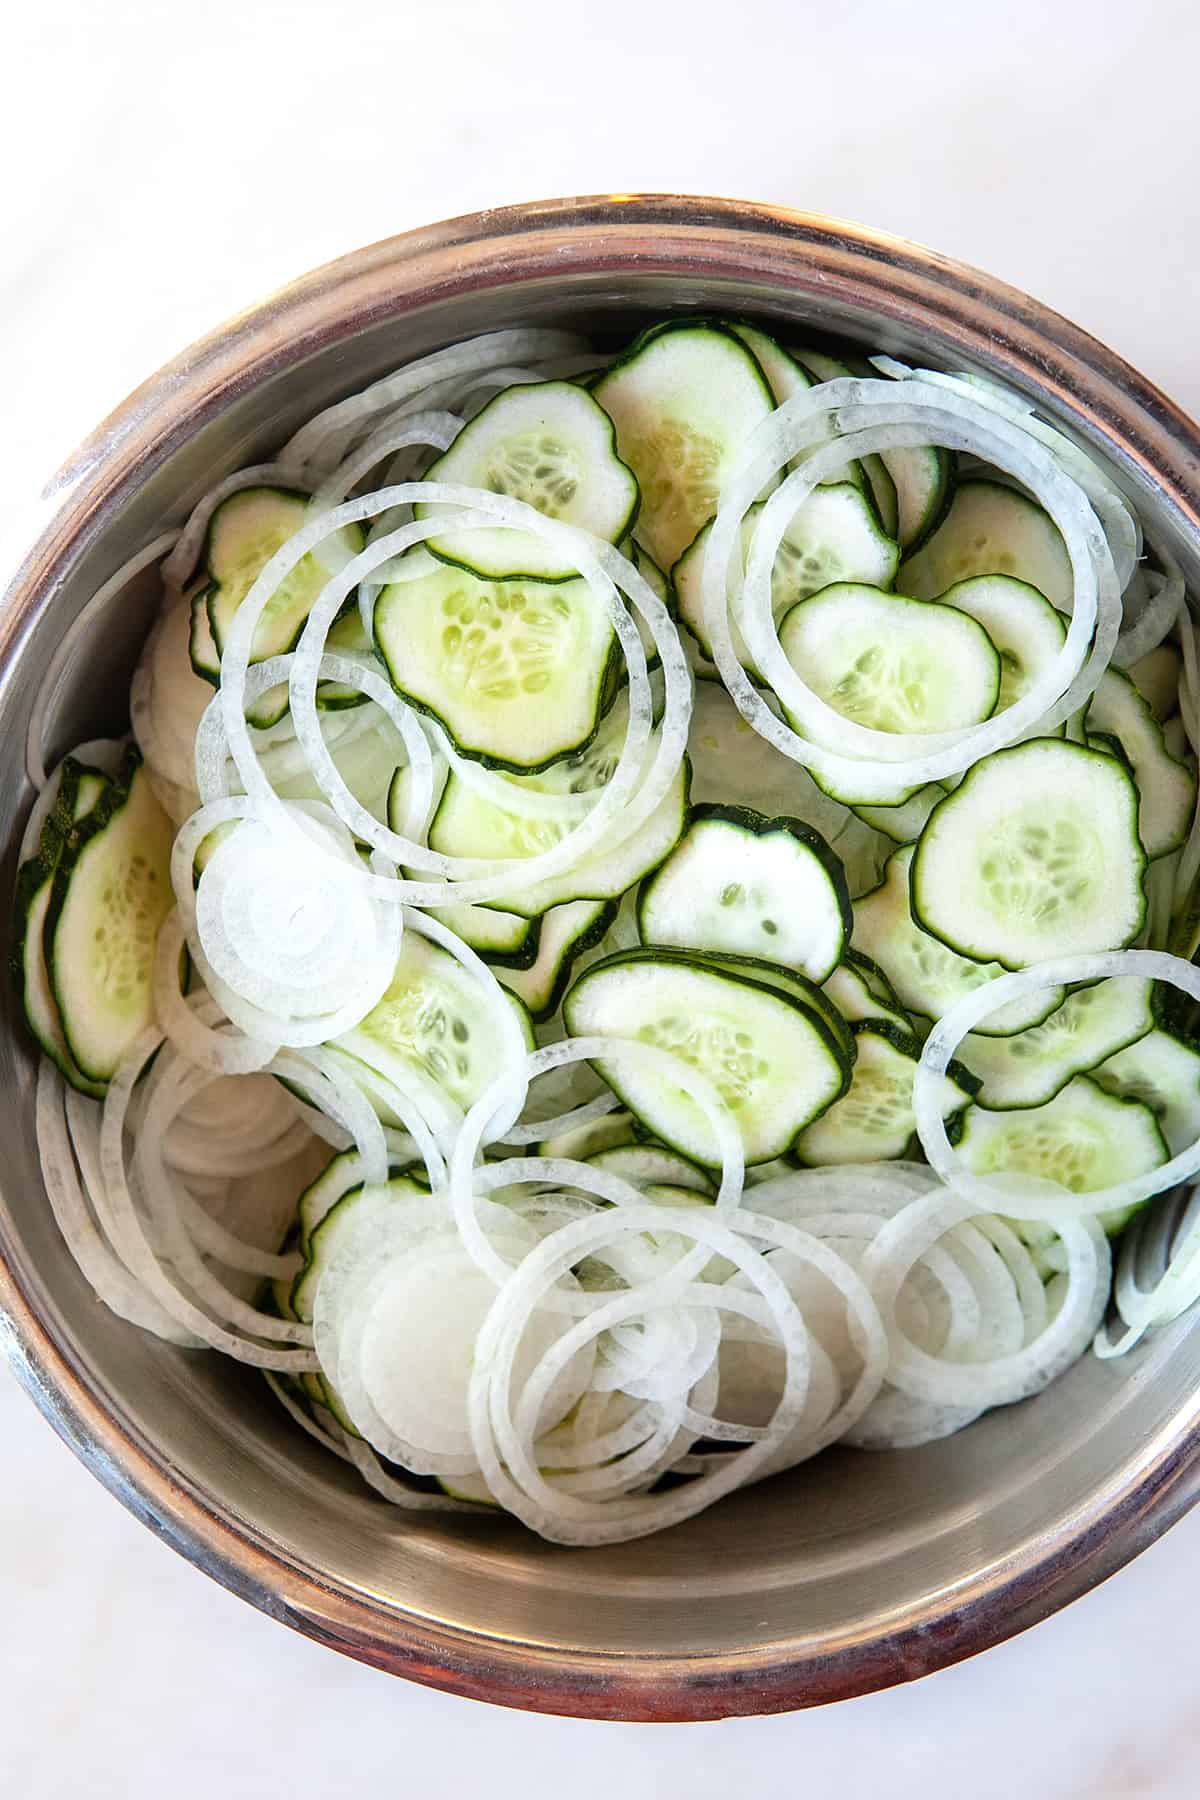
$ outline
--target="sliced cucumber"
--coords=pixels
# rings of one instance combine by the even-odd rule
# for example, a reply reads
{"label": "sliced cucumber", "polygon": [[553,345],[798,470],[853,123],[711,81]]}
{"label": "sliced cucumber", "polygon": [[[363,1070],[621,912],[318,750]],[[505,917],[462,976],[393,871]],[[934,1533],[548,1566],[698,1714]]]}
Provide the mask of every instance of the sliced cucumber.
{"label": "sliced cucumber", "polygon": [[565,989],[575,962],[582,953],[599,942],[610,927],[617,911],[617,901],[584,899],[553,907],[541,918],[537,957],[526,967],[497,967],[496,972],[500,982],[523,1002],[535,1021],[544,1021],[554,1013]]}
{"label": "sliced cucumber", "polygon": [[[617,544],[631,528],[638,509],[638,482],[618,453],[612,421],[586,388],[565,380],[508,387],[494,397],[460,433],[451,446],[427,471],[427,480],[468,485],[521,501],[547,516]],[[498,527],[494,530],[441,533],[427,542],[431,553],[488,581],[518,578],[564,582],[579,573],[559,548],[537,535]],[[438,507],[418,504],[416,517],[437,517]]]}
{"label": "sliced cucumber", "polygon": [[923,546],[901,563],[896,584],[900,592],[922,599],[935,599],[962,580],[983,575],[1010,575],[1034,587],[1060,612],[1071,613],[1075,582],[1062,536],[1046,512],[1017,490],[993,481],[972,478],[959,483],[945,517]]}
{"label": "sliced cucumber", "polygon": [[976,764],[957,788],[936,806],[916,847],[911,870],[911,908],[921,926],[963,955],[1016,969],[1053,956],[1121,948],[1138,936],[1145,916],[1145,854],[1138,836],[1136,787],[1118,760],[1055,738],[1037,739],[998,752]]}
{"label": "sliced cucumber", "polygon": [[680,320],[645,331],[596,384],[594,396],[614,421],[618,451],[637,477],[642,499],[636,535],[663,569],[670,569],[716,510],[719,496],[736,467],[746,438],[772,412],[773,396],[755,358],[733,333],[717,325]]}
{"label": "sliced cucumber", "polygon": [[[793,1153],[800,1162],[812,1166],[872,1162],[902,1157],[914,1137],[913,1082],[921,1051],[920,1041],[888,1021],[867,1018],[853,1024],[857,1050],[849,1091],[797,1138]],[[942,1118],[948,1118],[970,1104],[978,1083],[961,1064],[951,1063],[950,1072],[939,1078],[939,1095]]]}
{"label": "sliced cucumber", "polygon": [[[209,626],[211,651],[216,657],[215,669],[202,666],[210,651],[194,628],[191,659],[197,671],[218,678],[220,658],[235,614],[259,574],[273,555],[308,520],[308,496],[288,490],[263,487],[244,489],[228,497],[215,510],[209,523],[205,556],[207,584],[203,598]],[[292,649],[317,598],[328,582],[363,547],[363,532],[358,525],[344,527],[322,541],[319,552],[307,553],[278,586],[261,615],[253,639],[251,662],[257,662]]]}
{"label": "sliced cucumber", "polygon": [[[881,528],[871,504],[855,485],[843,481],[816,489],[798,508],[781,541],[772,575],[772,612],[776,625],[793,605],[836,582],[859,582],[879,587],[891,586],[898,564],[898,546]],[[706,526],[671,570],[678,615],[707,658],[712,655],[705,623],[702,590],[703,563],[711,526]],[[753,678],[762,679],[735,620],[730,634],[739,660]],[[741,551],[744,566],[762,506],[750,507],[742,524]]]}
{"label": "sliced cucumber", "polygon": [[871,729],[896,733],[933,732],[965,728],[988,718],[995,707],[1000,688],[1000,658],[987,633],[976,620],[951,605],[903,598],[864,584],[837,583],[790,608],[780,624],[779,635],[784,654],[807,686],[844,718]]}
{"label": "sliced cucumber", "polygon": [[[800,1131],[847,1090],[851,1065],[817,1005],[806,1004],[796,993],[694,955],[655,949],[617,953],[592,966],[569,990],[562,1009],[569,1033],[632,1037],[662,1047],[695,1066],[713,1082],[740,1127],[747,1163],[763,1162],[784,1153]],[[719,1166],[721,1153],[705,1115],[686,1093],[658,1073],[600,1064],[597,1068],[638,1119],[664,1143],[706,1167]]]}
{"label": "sliced cucumber", "polygon": [[1006,575],[983,575],[958,582],[941,596],[942,602],[966,612],[983,627],[1000,657],[1000,689],[995,711],[1003,711],[1020,700],[1061,651],[1067,626],[1062,616],[1038,590],[1027,583]]}
{"label": "sliced cucumber", "polygon": [[886,977],[871,959],[848,947],[842,962],[823,982],[824,991],[851,1024],[866,1020],[883,1020],[908,1035],[912,1035],[912,1022],[900,1004]]}
{"label": "sliced cucumber", "polygon": [[[523,886],[519,885],[494,903],[500,908],[532,918],[568,901],[616,899],[660,862],[679,839],[686,820],[690,771],[686,758],[665,798],[639,829],[613,848],[602,848],[585,857],[564,874]],[[541,813],[501,810],[452,774],[429,832],[430,846],[440,853],[482,858],[534,856],[558,841],[570,825]]]}
{"label": "sliced cucumber", "polygon": [[1116,1098],[1085,1075],[1078,1075],[1045,1105],[1017,1111],[992,1111],[976,1103],[965,1112],[958,1149],[968,1166],[979,1175],[1011,1171],[1049,1180],[1076,1193],[1090,1192],[1148,1173],[1168,1159],[1167,1146],[1153,1112],[1139,1101]]}
{"label": "sliced cucumber", "polygon": [[538,958],[541,938],[541,920],[489,907],[461,904],[427,909],[430,915],[444,924],[469,946],[491,963],[515,971],[528,971]]}
{"label": "sliced cucumber", "polygon": [[1173,644],[1162,644],[1149,652],[1126,671],[1147,703],[1154,717],[1161,723],[1169,718],[1179,704],[1179,690],[1182,671],[1182,657]]}
{"label": "sliced cucumber", "polygon": [[71,1085],[95,1097],[102,1097],[105,1085],[90,1080],[78,1067],[68,1045],[50,981],[45,952],[45,925],[57,870],[73,828],[98,806],[111,784],[106,777],[68,756],[56,771],[57,791],[45,814],[32,856],[22,864],[17,875],[15,944],[11,965],[15,986],[33,1037]]}
{"label": "sliced cucumber", "polygon": [[1132,773],[1139,797],[1138,832],[1148,857],[1154,859],[1180,847],[1187,838],[1197,802],[1195,771],[1168,754],[1163,733],[1150,705],[1127,674],[1111,668],[1105,672],[1087,710],[1085,725],[1087,733],[1114,736]]}
{"label": "sliced cucumber", "polygon": [[822,982],[840,960],[852,925],[849,895],[842,865],[821,836],[795,818],[767,818],[748,809],[708,805],[693,808],[683,838],[639,890],[638,923],[643,943],[762,957],[799,969],[814,982]]}
{"label": "sliced cucumber", "polygon": [[1156,1115],[1172,1157],[1192,1145],[1200,1135],[1200,1048],[1163,1030],[1153,1030],[1091,1071],[1091,1076],[1102,1088],[1123,1098],[1140,1100]]}
{"label": "sliced cucumber", "polygon": [[[377,1070],[404,1091],[427,1101],[427,1118],[444,1117],[446,1099],[465,1112],[503,1067],[507,1043],[495,1014],[481,994],[479,983],[451,954],[411,929],[405,931],[392,982],[378,1003],[354,1029],[333,1041],[336,1048]],[[523,1005],[512,997],[529,1048],[534,1045],[532,1026]]]}
{"label": "sliced cucumber", "polygon": [[902,448],[881,452],[879,457],[893,482],[897,500],[897,520],[895,533],[902,548],[910,552],[918,548],[938,526],[950,504],[953,492],[953,460],[946,450],[933,446]]}
{"label": "sliced cucumber", "polygon": [[1155,1027],[1153,982],[1125,977],[1108,979],[1070,994],[1042,1024],[1005,1038],[966,1036],[958,1054],[981,1081],[980,1103],[993,1110],[1039,1107],[1053,1098],[1076,1074],[1088,1071],[1145,1036]]}
{"label": "sliced cucumber", "polygon": [[537,1144],[536,1153],[540,1156],[589,1161],[598,1154],[612,1148],[632,1146],[639,1128],[631,1113],[620,1109],[542,1140]]}
{"label": "sliced cucumber", "polygon": [[[982,963],[956,954],[917,923],[910,908],[910,878],[915,846],[906,846],[889,857],[880,886],[854,903],[853,947],[871,958],[883,970],[903,1005],[914,1013],[935,1021],[966,995],[1003,971],[997,963]],[[1062,987],[1020,998],[995,1011],[977,1031],[981,1035],[1004,1036],[1040,1023],[1063,1000]]]}
{"label": "sliced cucumber", "polygon": [[689,737],[689,756],[693,766],[692,792],[695,802],[753,806],[764,813],[800,818],[829,841],[848,824],[846,809],[823,794],[803,767],[778,751],[743,719],[723,686],[701,682],[695,690]]}
{"label": "sliced cucumber", "polygon": [[[944,516],[953,490],[953,460],[949,452],[937,446],[922,446],[885,451],[877,457],[864,458],[861,465],[868,479],[885,527],[908,550],[922,543]],[[877,373],[869,363],[857,363],[854,367],[822,351],[805,348],[793,353],[817,383],[858,374],[871,378]],[[894,500],[888,501],[876,468],[879,464],[891,487]],[[892,523],[891,507],[896,509]]]}
{"label": "sliced cucumber", "polygon": [[45,923],[46,961],[66,1043],[79,1070],[92,1083],[107,1083],[133,1042],[152,1020],[154,956],[159,927],[174,903],[170,880],[170,855],[175,829],[157,801],[137,752],[130,751],[129,774],[109,787],[82,823],[72,829],[56,871]]}
{"label": "sliced cucumber", "polygon": [[766,379],[776,404],[781,405],[796,393],[807,390],[812,384],[812,379],[796,358],[773,338],[759,328],[740,321],[731,320],[721,322],[742,341],[750,351]]}
{"label": "sliced cucumber", "polygon": [[931,783],[916,791],[907,801],[897,805],[875,805],[857,804],[851,809],[863,823],[901,845],[915,842],[924,828],[934,807],[943,797],[946,790],[941,784]]}
{"label": "sliced cucumber", "polygon": [[605,1171],[616,1174],[642,1188],[660,1188],[663,1184],[713,1198],[713,1187],[709,1173],[693,1162],[667,1149],[651,1144],[635,1144],[629,1143],[598,1151],[586,1158],[589,1163]]}
{"label": "sliced cucumber", "polygon": [[394,688],[413,705],[437,719],[463,754],[499,767],[525,772],[543,768],[589,741],[612,694],[616,636],[605,605],[582,580],[554,583],[526,581],[491,582],[444,564],[417,578],[394,582],[381,591],[374,609],[375,639]]}

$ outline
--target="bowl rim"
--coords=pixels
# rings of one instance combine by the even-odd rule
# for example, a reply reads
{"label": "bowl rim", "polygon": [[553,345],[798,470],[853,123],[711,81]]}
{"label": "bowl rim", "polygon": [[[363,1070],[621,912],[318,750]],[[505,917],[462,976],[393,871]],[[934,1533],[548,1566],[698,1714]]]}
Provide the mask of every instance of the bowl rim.
{"label": "bowl rim", "polygon": [[[1118,460],[1133,481],[1152,485],[1185,536],[1200,547],[1200,427],[1113,352],[1046,307],[979,271],[887,233],[817,215],[737,200],[653,194],[562,198],[478,212],[382,240],[315,269],[203,338],[138,387],[68,459],[45,491],[50,520],[21,563],[0,608],[0,670],[8,666],[57,574],[136,486],[233,398],[374,319],[397,318],[432,299],[511,286],[558,273],[618,271],[769,282],[780,291],[864,307],[928,338],[938,351],[1035,394]],[[378,1668],[457,1694],[523,1709],[599,1719],[684,1721],[783,1711],[855,1696],[932,1672],[1010,1637],[1083,1593],[1143,1550],[1200,1497],[1200,1418],[1168,1426],[1101,1486],[1067,1528],[935,1595],[887,1635],[865,1633],[831,1646],[771,1645],[692,1658],[570,1652],[417,1617],[332,1585],[318,1570],[221,1511],[214,1497],[179,1477],[89,1376],[71,1346],[38,1314],[36,1283],[11,1254],[0,1212],[0,1349],[55,1431],[124,1505],[200,1569],[271,1616],[320,1642]]]}

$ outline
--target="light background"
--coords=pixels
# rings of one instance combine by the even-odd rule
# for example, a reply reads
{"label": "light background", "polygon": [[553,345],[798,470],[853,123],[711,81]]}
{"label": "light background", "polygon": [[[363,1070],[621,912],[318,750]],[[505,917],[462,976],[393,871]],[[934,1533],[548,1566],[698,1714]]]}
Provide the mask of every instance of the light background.
{"label": "light background", "polygon": [[[1200,14],[1193,3],[1018,0],[1001,9],[958,0],[711,3],[430,0],[429,5],[203,0],[40,0],[0,27],[0,534],[18,543],[45,477],[85,431],[158,363],[270,288],[351,247],[435,219],[523,197],[633,189],[724,193],[842,215],[908,235],[1023,286],[1105,339],[1192,411],[1199,410],[1200,215]],[[918,1685],[811,1715],[693,1727],[604,1726],[510,1715],[389,1681],[287,1634],[199,1577],[123,1513],[60,1447],[6,1375],[0,1375],[0,1792],[36,1799],[239,1800],[293,1787],[318,1800],[353,1792],[605,1800],[886,1794],[889,1800],[1182,1800],[1200,1791],[1200,1683],[1192,1629],[1200,1594],[1198,1515],[1122,1575],[1031,1635]]]}

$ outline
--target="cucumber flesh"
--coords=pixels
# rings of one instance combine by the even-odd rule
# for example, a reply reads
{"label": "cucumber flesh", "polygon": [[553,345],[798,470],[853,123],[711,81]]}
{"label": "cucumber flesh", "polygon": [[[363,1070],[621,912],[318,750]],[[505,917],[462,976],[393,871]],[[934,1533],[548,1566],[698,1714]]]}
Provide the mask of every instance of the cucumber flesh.
{"label": "cucumber flesh", "polygon": [[921,548],[902,561],[896,582],[899,592],[923,599],[935,599],[964,579],[985,575],[1010,575],[1035,587],[1059,612],[1072,612],[1075,579],[1061,534],[1044,510],[1016,490],[994,481],[973,478],[959,483],[945,517]]}
{"label": "cucumber flesh", "polygon": [[773,409],[773,397],[757,362],[737,336],[719,326],[678,321],[649,330],[602,377],[592,392],[614,422],[619,454],[635,473],[642,495],[635,534],[662,568],[670,570],[701,528],[716,512],[719,496],[737,466],[745,441]]}
{"label": "cucumber flesh", "polygon": [[1054,738],[1036,739],[996,753],[975,765],[958,787],[936,806],[915,849],[911,874],[912,910],[920,925],[962,955],[1016,969],[1054,956],[1122,948],[1138,936],[1145,916],[1145,854],[1138,836],[1138,792],[1123,766],[1113,758]]}
{"label": "cucumber flesh", "polygon": [[539,1156],[591,1161],[596,1155],[615,1147],[629,1147],[633,1142],[638,1128],[632,1114],[625,1110],[617,1110],[539,1141],[535,1151]]}
{"label": "cucumber flesh", "polygon": [[[910,903],[910,875],[915,846],[906,846],[889,857],[880,886],[854,903],[853,948],[870,957],[884,972],[904,1007],[914,1013],[936,1021],[964,996],[1003,972],[998,963],[985,963],[961,956],[920,926],[912,914]],[[981,1035],[1005,1036],[1041,1022],[1064,998],[1061,986],[1022,998],[994,1011],[976,1031]]]}
{"label": "cucumber flesh", "polygon": [[946,790],[941,784],[931,783],[916,791],[907,801],[897,805],[882,805],[856,804],[852,809],[857,817],[865,824],[901,845],[912,843],[919,837],[934,807],[944,795]]}
{"label": "cucumber flesh", "polygon": [[501,983],[524,1003],[535,1021],[544,1021],[554,1013],[569,980],[573,966],[582,953],[600,941],[611,925],[617,910],[616,901],[586,899],[566,903],[552,908],[541,918],[537,957],[526,967],[496,967],[496,974]]}
{"label": "cucumber flesh", "polygon": [[[569,990],[562,1010],[569,1033],[631,1037],[665,1048],[695,1066],[713,1082],[740,1127],[747,1163],[763,1162],[784,1153],[800,1131],[847,1089],[850,1063],[817,1010],[780,989],[680,953],[655,950],[619,953],[592,966]],[[703,1112],[687,1094],[656,1072],[641,1072],[624,1063],[598,1069],[630,1109],[659,1140],[706,1167],[720,1166],[716,1138]]]}
{"label": "cucumber flesh", "polygon": [[1138,832],[1148,857],[1154,860],[1180,847],[1187,838],[1196,807],[1196,779],[1194,771],[1168,753],[1162,728],[1156,720],[1152,708],[1127,674],[1111,668],[1104,673],[1088,707],[1084,722],[1087,733],[1114,737],[1133,776],[1139,796]]}
{"label": "cucumber flesh", "polygon": [[1007,575],[976,576],[955,584],[941,596],[942,602],[969,614],[985,629],[1000,658],[1000,689],[995,711],[1002,712],[1020,700],[1062,650],[1066,634],[1065,619],[1035,587]]}
{"label": "cucumber flesh", "polygon": [[1162,644],[1149,652],[1126,671],[1156,719],[1161,723],[1168,719],[1178,706],[1182,666],[1182,657],[1173,644]]}
{"label": "cucumber flesh", "polygon": [[618,1175],[639,1187],[660,1187],[665,1184],[712,1198],[714,1193],[712,1182],[708,1172],[674,1152],[655,1145],[629,1143],[598,1151],[586,1158],[589,1163],[602,1170]]}
{"label": "cucumber flesh", "polygon": [[46,961],[65,1039],[76,1066],[91,1083],[107,1083],[130,1047],[153,1018],[154,957],[159,927],[174,903],[170,880],[170,855],[175,829],[157,802],[139,756],[129,775],[109,788],[69,838],[56,872],[45,924]]}
{"label": "cucumber flesh", "polygon": [[[912,1031],[912,1022],[893,995],[889,1001],[879,993],[868,979],[864,966],[869,960],[850,950],[845,959],[823,982],[823,989],[851,1025],[866,1020],[882,1020],[909,1035]],[[884,978],[885,989],[891,987]]]}
{"label": "cucumber flesh", "polygon": [[761,957],[799,969],[813,981],[822,982],[840,960],[853,923],[843,867],[823,839],[797,819],[769,819],[746,808],[694,807],[684,836],[642,887],[638,903],[639,932],[644,943]]}
{"label": "cucumber flesh", "polygon": [[[501,391],[466,425],[450,447],[427,471],[426,480],[472,486],[520,501],[548,517],[616,544],[629,531],[638,509],[639,489],[633,473],[618,453],[611,420],[587,388],[566,380],[512,386]],[[579,573],[560,548],[532,533],[499,527],[467,532],[444,531],[427,541],[431,553],[488,581],[524,578],[545,581],[566,581]],[[439,507],[418,504],[416,517],[437,517]]]}
{"label": "cucumber flesh", "polygon": [[[686,818],[690,771],[686,758],[662,802],[639,829],[619,844],[592,852],[565,873],[532,884],[518,885],[494,902],[499,908],[532,918],[570,900],[615,900],[660,862],[680,838]],[[441,853],[484,858],[533,856],[557,842],[575,820],[564,822],[536,813],[502,810],[451,775],[429,833],[430,846]]]}
{"label": "cucumber flesh", "polygon": [[1004,1038],[966,1036],[957,1054],[982,1082],[979,1103],[996,1110],[1037,1107],[1049,1101],[1078,1073],[1089,1071],[1150,1033],[1155,1025],[1152,981],[1126,978],[1112,978],[1070,994],[1042,1024]]}
{"label": "cucumber flesh", "polygon": [[897,520],[894,534],[904,550],[912,552],[936,529],[949,505],[953,488],[953,463],[950,454],[939,446],[902,448],[881,452],[879,457],[894,485],[897,505]]}
{"label": "cucumber flesh", "polygon": [[796,358],[773,338],[759,328],[739,321],[726,321],[725,326],[744,343],[753,356],[766,380],[776,405],[781,405],[795,394],[811,387],[812,379]]}
{"label": "cucumber flesh", "polygon": [[[289,490],[261,487],[240,490],[218,505],[209,523],[205,556],[207,583],[203,598],[210,632],[211,651],[194,628],[191,659],[198,672],[219,673],[219,660],[236,612],[266,563],[308,519],[309,497]],[[268,601],[255,630],[250,661],[257,662],[293,649],[314,603],[333,574],[339,572],[363,546],[361,528],[350,525],[323,539],[319,552],[308,552],[285,578]],[[215,672],[204,668],[204,660],[213,653],[217,659]]]}
{"label": "cucumber flesh", "polygon": [[[995,708],[1000,688],[1000,658],[985,629],[965,612],[938,602],[910,600],[863,584],[837,583],[791,608],[781,622],[779,635],[784,654],[805,684],[842,717],[867,728],[892,733],[933,732],[966,728],[987,719]],[[821,736],[806,726],[808,736]]]}
{"label": "cucumber flesh", "polygon": [[594,733],[611,693],[616,637],[607,609],[584,581],[488,581],[456,567],[441,565],[416,578],[394,582],[381,591],[374,609],[375,640],[394,689],[414,706],[437,719],[463,755],[522,772],[541,769],[584,744]]}
{"label": "cucumber flesh", "polygon": [[820,791],[806,769],[778,751],[743,719],[723,686],[700,682],[695,690],[689,737],[689,755],[693,768],[692,793],[695,802],[753,806],[766,814],[799,818],[830,842],[847,825],[847,811]]}
{"label": "cucumber flesh", "polygon": [[1172,1157],[1187,1148],[1200,1136],[1200,1048],[1163,1030],[1153,1030],[1091,1071],[1092,1077],[1106,1091],[1128,1099],[1139,1100],[1155,1113]]}
{"label": "cucumber flesh", "polygon": [[[446,1100],[465,1112],[493,1080],[506,1055],[507,1041],[491,1008],[481,994],[479,983],[451,954],[411,929],[405,931],[392,981],[378,1003],[354,1029],[332,1041],[336,1048],[377,1070],[404,1091],[429,1100],[430,1116],[446,1116]],[[533,1047],[532,1028],[524,1009],[514,997],[513,1004],[522,1020],[527,1045]]]}
{"label": "cucumber flesh", "polygon": [[[914,1137],[913,1082],[921,1051],[919,1040],[888,1022],[869,1018],[854,1024],[857,1053],[848,1092],[797,1138],[793,1155],[807,1166],[823,1166],[894,1159],[905,1155]],[[939,1078],[939,1100],[943,1120],[970,1104],[975,1083],[961,1065],[951,1064],[959,1079],[948,1074]]]}
{"label": "cucumber flesh", "polygon": [[965,1112],[958,1150],[968,1166],[978,1175],[1013,1172],[1052,1181],[1074,1193],[1091,1192],[1149,1172],[1167,1160],[1167,1146],[1152,1110],[1136,1100],[1123,1100],[1106,1092],[1086,1075],[1078,1075],[1046,1104],[1024,1110],[995,1112],[975,1103]]}
{"label": "cucumber flesh", "polygon": [[[882,588],[890,586],[898,565],[898,545],[883,532],[870,501],[851,483],[842,481],[816,489],[798,508],[782,538],[772,573],[772,613],[776,626],[792,606],[837,582],[854,582]],[[712,654],[705,624],[702,591],[703,562],[711,527],[707,526],[671,570],[679,617],[707,658]],[[734,618],[731,634],[736,655],[753,679],[762,679]],[[741,528],[741,554],[744,566],[762,506],[750,507]]]}

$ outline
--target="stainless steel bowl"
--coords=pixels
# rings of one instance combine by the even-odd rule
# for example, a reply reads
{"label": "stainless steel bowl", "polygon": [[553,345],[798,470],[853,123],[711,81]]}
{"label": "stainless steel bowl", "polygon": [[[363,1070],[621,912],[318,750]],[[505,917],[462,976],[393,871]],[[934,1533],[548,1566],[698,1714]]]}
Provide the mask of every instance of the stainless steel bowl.
{"label": "stainless steel bowl", "polygon": [[[532,1710],[624,1719],[698,1719],[815,1705],[914,1677],[978,1651],[1039,1620],[1128,1561],[1194,1501],[1200,1481],[1200,1338],[1187,1320],[1116,1366],[1087,1358],[1037,1400],[995,1413],[952,1441],[897,1455],[834,1452],[660,1537],[610,1550],[550,1548],[507,1520],[397,1515],[292,1428],[256,1378],[215,1356],[174,1351],[122,1324],[92,1297],[57,1237],[42,1194],[32,1126],[31,1057],[6,984],[0,1054],[0,1343],[54,1428],[127,1506],[201,1568],[279,1620],[365,1662],[453,1691]],[[685,309],[734,310],[1000,376],[1104,450],[1124,471],[1155,534],[1200,578],[1200,430],[1109,351],[1027,298],[961,265],[865,229],[739,203],[674,197],[614,196],[540,203],[451,222],[364,249],[298,282],[204,340],[138,390],[83,446],[55,483],[60,508],[18,573],[0,613],[0,741],[6,747],[0,837],[12,850],[29,803],[20,754],[31,698],[62,629],[109,572],[230,468],[256,459],[317,408],[429,348],[505,323],[569,320],[625,334],[644,316]],[[123,720],[128,671],[155,597],[150,585],[115,605],[66,683],[54,724],[60,748]]]}

